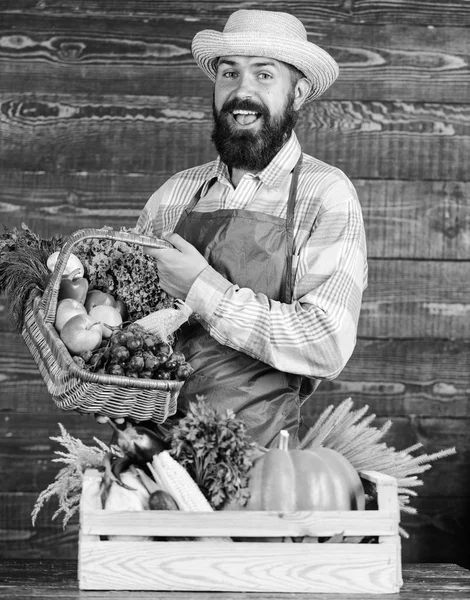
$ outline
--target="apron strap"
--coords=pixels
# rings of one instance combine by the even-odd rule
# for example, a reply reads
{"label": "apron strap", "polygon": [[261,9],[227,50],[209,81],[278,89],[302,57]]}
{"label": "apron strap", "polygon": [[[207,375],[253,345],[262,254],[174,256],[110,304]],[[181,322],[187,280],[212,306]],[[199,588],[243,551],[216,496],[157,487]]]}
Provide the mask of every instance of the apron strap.
{"label": "apron strap", "polygon": [[[188,215],[190,215],[201,198],[202,191],[206,183],[201,184],[187,206],[183,210],[179,218],[176,226],[175,231],[179,228]],[[217,177],[213,177],[208,183],[207,188],[207,192],[213,184],[217,181]]]}
{"label": "apron strap", "polygon": [[[302,161],[302,152],[294,169],[287,206],[286,221],[286,263],[287,261],[286,278],[284,284],[284,298],[282,301],[286,303],[291,303],[293,294],[293,275],[292,271],[294,248],[294,221],[295,203],[297,192],[298,182]],[[301,377],[301,384],[299,392],[299,406],[302,406],[311,396],[316,391],[322,380],[314,378]]]}
{"label": "apron strap", "polygon": [[293,265],[294,243],[294,223],[295,203],[297,191],[299,175],[302,162],[302,152],[294,168],[287,206],[286,213],[286,275],[284,283],[284,289],[281,301],[285,303],[291,303],[293,294]]}

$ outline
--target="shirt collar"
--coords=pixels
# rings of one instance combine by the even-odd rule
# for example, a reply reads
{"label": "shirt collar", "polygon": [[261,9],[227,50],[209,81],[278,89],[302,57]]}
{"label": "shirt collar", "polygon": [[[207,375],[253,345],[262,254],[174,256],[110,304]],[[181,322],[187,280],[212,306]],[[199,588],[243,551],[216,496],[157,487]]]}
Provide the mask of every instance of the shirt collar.
{"label": "shirt collar", "polygon": [[[293,131],[289,139],[266,167],[256,175],[265,185],[271,188],[279,188],[291,173],[295,166],[301,154],[301,148],[295,133]],[[221,161],[220,157],[217,157],[212,171],[208,176],[205,183],[202,196],[204,194],[210,181],[215,178],[222,182],[226,182],[230,181],[229,171],[227,165]]]}
{"label": "shirt collar", "polygon": [[296,135],[293,131],[290,138],[267,166],[260,172],[257,175],[262,182],[267,186],[271,188],[278,188],[283,184],[294,168],[301,154],[301,148]]}

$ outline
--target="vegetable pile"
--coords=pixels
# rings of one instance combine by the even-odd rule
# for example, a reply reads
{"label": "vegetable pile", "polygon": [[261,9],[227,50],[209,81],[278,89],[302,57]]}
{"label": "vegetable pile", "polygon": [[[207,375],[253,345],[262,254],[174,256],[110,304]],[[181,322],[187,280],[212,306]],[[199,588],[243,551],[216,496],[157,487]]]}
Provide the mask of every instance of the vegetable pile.
{"label": "vegetable pile", "polygon": [[[366,468],[395,476],[398,480],[401,510],[412,512],[407,501],[409,495],[416,496],[416,491],[408,489],[422,483],[417,475],[430,468],[433,461],[456,453],[453,447],[430,455],[410,456],[417,446],[399,452],[380,441],[385,429],[379,430],[369,425],[375,414],[362,419],[368,407],[353,411],[350,398],[335,408],[331,406],[325,410],[297,448],[288,448],[288,432],[281,432],[279,448],[266,449],[249,440],[244,423],[230,410],[221,413],[198,398],[185,416],[167,427],[157,425],[157,432],[128,422],[122,431],[109,419],[114,431],[115,443],[107,446],[98,440],[99,448],[89,448],[68,434],[61,425],[62,436],[52,439],[63,444],[69,453],[58,452],[57,461],[67,463],[53,482],[39,496],[32,514],[34,523],[43,504],[55,495],[60,502],[54,517],[64,512],[63,527],[78,509],[80,494],[80,481],[86,468],[98,468],[102,472],[101,497],[103,508],[121,510],[179,510],[203,512],[215,510],[272,510],[284,513],[301,510],[367,510],[374,507],[376,500],[371,490],[363,488],[358,471]],[[339,533],[327,538],[262,538],[266,541],[321,543],[370,543],[375,538],[345,537]]]}
{"label": "vegetable pile", "polygon": [[[115,443],[108,446],[98,440],[99,448],[88,449],[81,441],[74,438],[60,425],[62,436],[50,439],[60,442],[69,453],[57,452],[60,458],[53,460],[66,463],[53,482],[39,496],[32,514],[34,523],[44,503],[55,495],[59,501],[59,508],[54,516],[64,513],[64,526],[78,509],[80,490],[77,481],[87,468],[98,468],[102,470],[101,489],[101,499],[103,507],[123,510],[172,509],[203,512],[212,511],[235,503],[242,507],[249,496],[249,474],[259,451],[255,444],[249,440],[244,424],[236,418],[233,412],[221,413],[199,401],[191,409],[189,414],[174,424],[170,434],[155,432],[143,426],[127,423],[125,429],[119,429],[111,419],[107,420],[114,431]],[[203,484],[201,489],[190,473],[199,473]],[[204,472],[200,470],[200,465],[205,465]]]}

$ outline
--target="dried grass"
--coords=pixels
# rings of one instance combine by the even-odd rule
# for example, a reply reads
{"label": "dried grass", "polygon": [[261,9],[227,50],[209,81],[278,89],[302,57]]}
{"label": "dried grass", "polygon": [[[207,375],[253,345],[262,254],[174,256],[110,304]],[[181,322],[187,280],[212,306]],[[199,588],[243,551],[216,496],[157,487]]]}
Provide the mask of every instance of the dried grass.
{"label": "dried grass", "polygon": [[78,511],[79,507],[84,471],[89,468],[103,468],[105,454],[110,453],[121,455],[120,450],[114,446],[109,447],[103,442],[94,437],[97,446],[87,446],[80,440],[70,435],[66,430],[63,425],[58,423],[62,435],[49,438],[59,443],[64,447],[66,451],[54,451],[59,458],[52,459],[52,462],[64,463],[66,466],[61,469],[51,484],[41,492],[36,501],[31,514],[33,527],[38,515],[45,503],[53,497],[57,497],[59,507],[53,515],[52,521],[63,512],[63,527],[65,528],[71,517]]}
{"label": "dried grass", "polygon": [[[432,467],[431,463],[456,453],[454,446],[434,453],[415,456],[411,454],[422,448],[422,444],[418,443],[403,450],[397,450],[384,442],[383,438],[392,426],[392,421],[387,421],[380,429],[371,425],[375,418],[375,414],[366,415],[369,408],[367,405],[352,411],[353,403],[349,397],[335,408],[331,406],[327,407],[302,439],[299,446],[303,449],[311,449],[321,446],[333,449],[345,456],[357,470],[372,470],[395,477],[397,481],[400,510],[407,513],[416,514],[416,509],[410,506],[410,499],[418,495],[414,488],[424,485],[420,475]],[[408,535],[402,530],[403,535]]]}

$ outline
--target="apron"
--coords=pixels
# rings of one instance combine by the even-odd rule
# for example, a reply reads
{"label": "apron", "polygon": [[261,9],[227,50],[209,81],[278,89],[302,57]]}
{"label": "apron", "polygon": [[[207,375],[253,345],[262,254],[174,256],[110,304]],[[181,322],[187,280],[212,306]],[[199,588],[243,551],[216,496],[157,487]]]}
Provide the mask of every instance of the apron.
{"label": "apron", "polygon": [[[292,446],[297,445],[300,420],[300,393],[303,376],[281,372],[262,362],[230,347],[219,343],[193,317],[178,332],[175,350],[181,351],[195,371],[186,381],[180,392],[177,405],[183,410],[200,395],[205,401],[224,412],[230,407],[245,424],[248,433],[253,440],[266,447],[275,445],[279,430],[289,430]],[[222,209],[210,212],[193,212],[200,198],[200,188],[180,218],[175,231],[198,249],[212,267],[231,282],[285,303],[292,302],[293,226],[295,201],[301,158],[294,169],[287,205],[286,220],[259,212],[236,209]]]}

